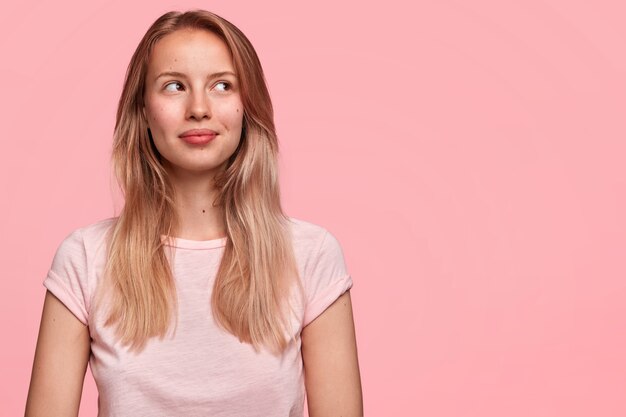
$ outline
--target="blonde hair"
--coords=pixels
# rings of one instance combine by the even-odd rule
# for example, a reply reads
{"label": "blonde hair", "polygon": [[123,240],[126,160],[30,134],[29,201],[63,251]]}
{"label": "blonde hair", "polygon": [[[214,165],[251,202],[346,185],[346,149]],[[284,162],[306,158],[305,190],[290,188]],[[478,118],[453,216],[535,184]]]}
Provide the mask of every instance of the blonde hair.
{"label": "blonde hair", "polygon": [[105,276],[97,290],[94,311],[104,307],[104,299],[109,310],[105,326],[115,325],[115,333],[123,345],[130,345],[130,351],[142,351],[150,337],[164,337],[177,310],[176,288],[161,235],[168,235],[179,226],[175,208],[173,187],[161,162],[161,157],[149,138],[147,121],[142,114],[144,88],[149,58],[156,42],[168,34],[181,29],[205,29],[219,36],[230,49],[234,67],[239,79],[241,98],[244,110],[241,139],[238,148],[226,162],[225,170],[216,176],[215,185],[219,194],[214,204],[222,207],[227,240],[215,281],[211,299],[213,315],[218,326],[259,350],[262,345],[276,355],[288,346],[289,319],[286,308],[293,283],[302,292],[292,245],[288,218],[281,208],[277,166],[278,144],[273,118],[273,109],[260,62],[251,43],[239,29],[225,19],[205,10],[192,10],[183,13],[173,11],[164,14],[153,23],[136,48],[128,67],[117,111],[111,160],[114,172],[124,197],[124,206],[110,230]]}

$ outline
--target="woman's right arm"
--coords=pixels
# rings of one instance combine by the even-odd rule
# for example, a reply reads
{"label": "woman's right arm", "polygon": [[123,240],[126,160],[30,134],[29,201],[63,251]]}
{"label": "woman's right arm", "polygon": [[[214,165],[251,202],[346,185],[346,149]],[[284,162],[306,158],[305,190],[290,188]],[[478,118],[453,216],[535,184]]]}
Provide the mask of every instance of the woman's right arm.
{"label": "woman's right arm", "polygon": [[74,417],[78,415],[84,380],[90,352],[90,336],[88,327],[76,318],[51,292],[47,290],[45,298],[42,315],[25,412],[25,417],[53,416],[66,417]]}

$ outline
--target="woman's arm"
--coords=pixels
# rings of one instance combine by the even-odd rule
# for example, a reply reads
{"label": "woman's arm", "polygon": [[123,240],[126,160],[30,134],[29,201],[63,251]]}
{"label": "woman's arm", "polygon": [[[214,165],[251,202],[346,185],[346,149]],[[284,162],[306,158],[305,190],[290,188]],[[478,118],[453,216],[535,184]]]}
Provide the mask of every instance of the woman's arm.
{"label": "woman's arm", "polygon": [[363,406],[362,393],[350,293],[347,291],[330,306],[319,316],[306,326],[301,333],[302,351],[309,416],[314,417],[341,416],[346,417],[363,416]]}
{"label": "woman's arm", "polygon": [[88,327],[83,324],[49,291],[46,291],[44,304],[25,412],[26,417],[50,416],[69,417],[78,416],[80,402],[85,374],[90,352],[90,338]]}

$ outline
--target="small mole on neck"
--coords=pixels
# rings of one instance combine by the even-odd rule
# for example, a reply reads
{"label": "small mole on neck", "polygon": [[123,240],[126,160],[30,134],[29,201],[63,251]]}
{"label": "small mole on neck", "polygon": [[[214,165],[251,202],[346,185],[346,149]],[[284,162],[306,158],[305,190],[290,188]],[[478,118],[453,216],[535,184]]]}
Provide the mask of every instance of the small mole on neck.
{"label": "small mole on neck", "polygon": [[205,210],[203,208],[202,212],[205,213]]}

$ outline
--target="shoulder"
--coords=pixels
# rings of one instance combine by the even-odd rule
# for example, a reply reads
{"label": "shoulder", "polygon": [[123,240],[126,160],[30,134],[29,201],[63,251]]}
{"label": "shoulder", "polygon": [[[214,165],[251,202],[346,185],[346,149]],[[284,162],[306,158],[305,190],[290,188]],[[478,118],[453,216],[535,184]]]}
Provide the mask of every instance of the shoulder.
{"label": "shoulder", "polygon": [[58,246],[48,273],[42,284],[54,295],[84,324],[88,323],[91,299],[95,285],[94,274],[102,265],[106,248],[106,238],[107,232],[114,223],[115,218],[109,218],[76,228],[67,235]]}
{"label": "shoulder", "polygon": [[67,258],[87,258],[105,248],[107,234],[114,224],[117,217],[113,217],[104,219],[78,227],[70,231],[61,242],[57,248],[57,252],[55,257],[61,260],[67,260]]}
{"label": "shoulder", "polygon": [[301,245],[313,244],[320,241],[327,232],[325,228],[320,225],[301,219],[290,217],[288,217],[290,228],[293,241],[296,246]]}
{"label": "shoulder", "polygon": [[289,217],[292,241],[295,250],[299,257],[304,257],[309,258],[319,256],[321,252],[328,251],[341,251],[339,242],[335,236],[326,228],[318,224],[293,217]]}
{"label": "shoulder", "polygon": [[107,234],[115,223],[118,217],[109,217],[111,218],[102,219],[76,228],[70,231],[68,235],[63,239],[72,242],[80,241],[87,245],[91,246],[99,244],[105,239]]}
{"label": "shoulder", "polygon": [[321,225],[289,216],[293,245],[297,257],[305,267],[312,267],[327,264],[343,265],[344,261],[343,256],[343,251],[340,242],[331,231]]}
{"label": "shoulder", "polygon": [[116,217],[110,217],[83,226],[78,228],[72,232],[81,236],[85,245],[95,249],[97,247],[101,245],[106,239],[108,234],[111,230],[118,218]]}
{"label": "shoulder", "polygon": [[337,238],[326,228],[320,225],[299,219],[290,218],[294,249],[301,271],[301,276],[305,297],[305,305],[302,326],[306,326],[318,316],[342,294],[352,287],[352,279],[348,271],[341,246]]}

